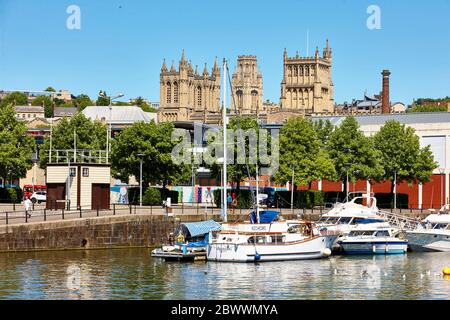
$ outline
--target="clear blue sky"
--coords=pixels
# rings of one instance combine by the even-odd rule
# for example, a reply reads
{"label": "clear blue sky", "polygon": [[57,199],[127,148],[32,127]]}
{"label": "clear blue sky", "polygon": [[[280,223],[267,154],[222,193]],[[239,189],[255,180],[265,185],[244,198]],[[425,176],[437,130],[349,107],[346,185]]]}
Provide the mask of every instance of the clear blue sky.
{"label": "clear blue sky", "polygon": [[[152,101],[159,101],[159,74],[163,58],[178,63],[183,47],[187,57],[202,70],[206,61],[211,68],[215,57],[230,59],[232,71],[238,54],[256,54],[264,82],[264,98],[278,102],[282,75],[282,54],[285,47],[290,55],[306,53],[306,32],[309,28],[309,52],[311,56],[317,44],[321,53],[327,37],[333,50],[333,75],[336,102],[342,102],[361,97],[366,89],[370,93],[378,93],[381,89],[381,70],[391,69],[391,100],[411,103],[413,98],[450,96],[450,4],[449,0],[418,1],[404,0],[336,0],[332,1],[276,0],[270,1],[256,0],[224,1],[202,0],[170,0],[165,1],[127,0],[0,0],[0,89],[43,89],[50,85],[58,89],[68,89],[75,94],[86,93],[95,98],[100,88],[112,94],[123,92],[128,99],[141,95]],[[381,9],[381,30],[370,30],[366,27],[367,7],[376,3]],[[66,29],[67,7],[74,4],[81,8],[81,30]]]}

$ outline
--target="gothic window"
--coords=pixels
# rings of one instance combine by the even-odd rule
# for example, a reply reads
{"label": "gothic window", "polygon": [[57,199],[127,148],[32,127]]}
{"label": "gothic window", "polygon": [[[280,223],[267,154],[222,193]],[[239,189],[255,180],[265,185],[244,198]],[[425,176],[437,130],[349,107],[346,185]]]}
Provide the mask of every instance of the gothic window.
{"label": "gothic window", "polygon": [[305,69],[305,76],[309,76],[309,66],[306,66]]}
{"label": "gothic window", "polygon": [[174,103],[178,103],[179,101],[179,96],[178,83],[176,82],[174,82]]}
{"label": "gothic window", "polygon": [[239,91],[236,91],[237,102],[238,108],[242,108],[243,106],[243,92],[241,90],[237,90]]}
{"label": "gothic window", "polygon": [[197,106],[200,107],[202,106],[202,90],[200,86],[198,86],[197,89]]}
{"label": "gothic window", "polygon": [[255,90],[254,89],[251,93],[252,99],[252,106],[253,108],[257,108],[258,106],[258,92]]}
{"label": "gothic window", "polygon": [[166,87],[166,101],[167,103],[171,103],[171,86],[170,82],[167,82]]}
{"label": "gothic window", "polygon": [[298,75],[298,70],[296,66],[294,66],[294,77],[297,77]]}

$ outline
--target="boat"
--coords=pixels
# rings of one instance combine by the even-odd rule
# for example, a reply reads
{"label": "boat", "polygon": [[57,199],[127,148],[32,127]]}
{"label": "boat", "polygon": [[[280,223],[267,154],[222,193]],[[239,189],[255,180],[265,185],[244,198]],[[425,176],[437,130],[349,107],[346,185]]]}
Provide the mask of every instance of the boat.
{"label": "boat", "polygon": [[174,234],[177,235],[176,240],[170,239],[172,243],[155,249],[151,252],[151,256],[164,259],[166,261],[187,261],[206,260],[206,250],[209,240],[209,232],[213,230],[220,230],[221,226],[220,224],[213,220],[196,222],[186,223],[181,223],[176,229]]}
{"label": "boat", "polygon": [[341,247],[344,254],[404,254],[407,252],[408,244],[408,240],[398,238],[394,236],[395,229],[392,228],[376,227],[370,224],[366,225],[361,225],[349,232],[349,234],[339,239],[337,242]]}
{"label": "boat", "polygon": [[246,223],[224,223],[220,231],[210,231],[207,253],[207,261],[234,262],[256,262],[316,259],[327,257],[331,255],[331,248],[338,235],[329,233],[320,233],[318,229],[311,222],[299,220],[283,221],[270,221],[279,217],[275,211],[259,211],[260,218],[259,222],[254,220],[256,213],[252,211],[250,221]]}
{"label": "boat", "polygon": [[432,213],[425,218],[415,229],[406,231],[406,234],[409,241],[409,246],[412,251],[427,251],[450,252],[450,222],[449,205],[445,205],[436,213]]}
{"label": "boat", "polygon": [[[371,196],[358,196],[344,203],[336,203],[330,211],[322,215],[316,225],[322,230],[330,231],[339,233],[343,236],[347,235],[354,229],[361,225],[369,225],[374,228],[389,228],[391,227],[387,219],[378,214],[379,210],[377,206],[377,201],[375,197]],[[369,205],[364,205],[357,202],[366,203]]]}

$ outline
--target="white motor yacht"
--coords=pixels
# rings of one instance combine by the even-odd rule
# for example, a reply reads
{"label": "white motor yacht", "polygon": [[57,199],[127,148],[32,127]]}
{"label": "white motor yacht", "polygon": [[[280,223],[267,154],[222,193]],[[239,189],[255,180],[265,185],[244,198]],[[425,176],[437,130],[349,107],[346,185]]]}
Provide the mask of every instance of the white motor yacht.
{"label": "white motor yacht", "polygon": [[421,224],[418,225],[416,229],[412,230],[406,232],[410,247],[412,251],[450,251],[450,222],[449,205],[445,205],[436,213],[431,214],[424,219]]}

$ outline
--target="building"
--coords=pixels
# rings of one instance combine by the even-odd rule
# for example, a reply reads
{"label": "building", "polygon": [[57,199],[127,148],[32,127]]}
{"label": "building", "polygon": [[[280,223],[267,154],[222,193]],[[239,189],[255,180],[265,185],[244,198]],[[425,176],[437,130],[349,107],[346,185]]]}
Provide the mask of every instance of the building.
{"label": "building", "polygon": [[34,106],[28,105],[30,106],[15,106],[16,118],[19,120],[29,121],[38,118],[45,118],[45,112],[44,107],[40,106]]}
{"label": "building", "polygon": [[[262,112],[264,112],[263,97],[263,82],[262,75],[258,68],[256,56],[247,56],[243,55],[238,57],[237,63],[233,73],[232,78],[233,99],[236,104],[236,108],[241,115],[257,115]],[[231,111],[234,111],[233,107]]]}
{"label": "building", "polygon": [[332,52],[327,39],[326,47],[321,58],[317,47],[314,57],[300,57],[298,53],[293,57],[289,57],[285,48],[283,59],[283,79],[281,83],[281,89],[280,106],[281,110],[291,110],[295,112],[306,114],[316,113],[332,113],[334,110],[334,86],[332,80]]}
{"label": "building", "polygon": [[220,86],[221,76],[216,59],[210,75],[205,62],[205,65],[202,74],[199,74],[197,65],[193,70],[192,63],[185,60],[184,50],[177,70],[173,62],[169,71],[164,60],[161,70],[160,77],[160,106],[158,112],[158,121],[164,122],[169,121],[197,121],[207,123],[217,123],[220,118]]}
{"label": "building", "polygon": [[67,117],[71,117],[77,112],[77,108],[75,107],[54,107],[53,113],[53,117],[56,121],[57,120]]}

